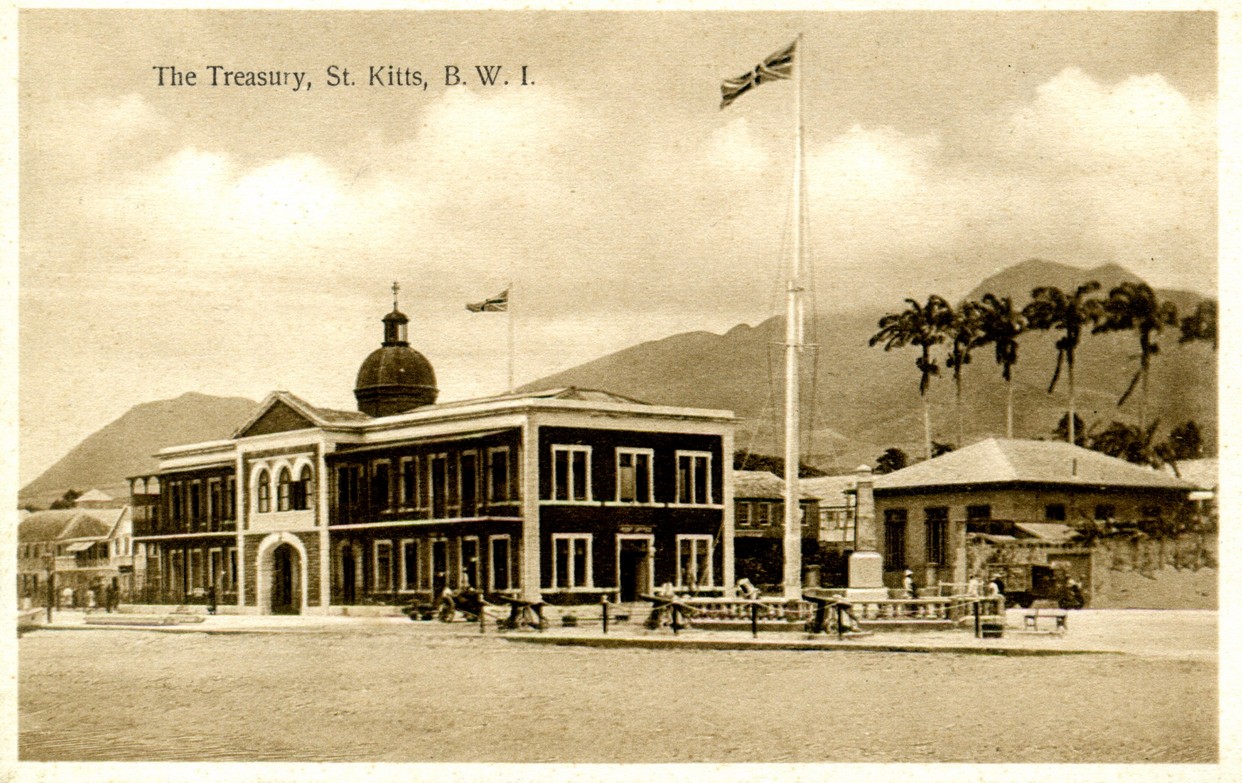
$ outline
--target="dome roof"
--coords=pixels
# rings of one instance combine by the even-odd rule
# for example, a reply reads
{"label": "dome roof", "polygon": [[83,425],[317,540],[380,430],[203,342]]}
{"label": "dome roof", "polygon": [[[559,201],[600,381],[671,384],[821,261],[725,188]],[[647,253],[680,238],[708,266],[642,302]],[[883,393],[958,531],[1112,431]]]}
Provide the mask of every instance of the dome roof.
{"label": "dome roof", "polygon": [[436,380],[434,371],[430,363],[422,354],[406,345],[387,345],[372,352],[363,362],[358,373],[355,390],[362,390],[367,388],[399,386],[408,387],[421,387],[436,390]]}
{"label": "dome roof", "polygon": [[355,395],[361,412],[371,416],[390,416],[425,405],[434,404],[438,395],[434,370],[427,358],[409,346],[407,335],[408,318],[397,309],[396,294],[399,287],[395,282],[393,288],[394,296],[393,311],[383,318],[384,338],[382,344],[365,359],[359,370],[355,388]]}

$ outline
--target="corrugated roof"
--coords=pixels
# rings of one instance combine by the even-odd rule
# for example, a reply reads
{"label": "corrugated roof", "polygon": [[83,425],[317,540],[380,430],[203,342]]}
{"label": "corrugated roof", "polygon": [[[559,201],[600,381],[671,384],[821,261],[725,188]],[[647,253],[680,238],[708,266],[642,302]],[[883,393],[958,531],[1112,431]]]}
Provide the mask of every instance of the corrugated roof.
{"label": "corrugated roof", "polygon": [[828,476],[800,479],[799,484],[803,491],[820,499],[823,505],[832,506],[848,506],[850,502],[847,491],[851,493],[857,488],[857,474],[845,474],[847,475]]}
{"label": "corrugated roof", "polygon": [[64,539],[108,536],[121,510],[111,509],[75,509],[40,510],[31,514],[19,523],[18,540],[23,543],[36,542],[47,542]]}
{"label": "corrugated roof", "polygon": [[1160,471],[1147,468],[1061,441],[1012,440],[992,438],[877,478],[875,485],[876,491],[1001,483],[1030,483],[1191,490],[1192,484]]}
{"label": "corrugated roof", "polygon": [[[734,497],[745,499],[762,499],[783,500],[785,491],[785,481],[778,476],[768,471],[734,470]],[[800,500],[819,500],[818,496],[808,492],[802,492]]]}

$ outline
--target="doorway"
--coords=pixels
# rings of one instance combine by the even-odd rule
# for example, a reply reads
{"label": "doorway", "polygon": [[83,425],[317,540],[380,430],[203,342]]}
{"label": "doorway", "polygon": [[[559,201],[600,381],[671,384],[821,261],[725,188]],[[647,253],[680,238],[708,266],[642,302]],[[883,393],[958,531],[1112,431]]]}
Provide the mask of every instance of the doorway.
{"label": "doorway", "polygon": [[280,544],[273,552],[273,562],[271,576],[270,607],[272,614],[298,614],[300,609],[300,597],[297,553],[290,544]]}
{"label": "doorway", "polygon": [[653,592],[652,556],[653,552],[652,537],[644,535],[618,535],[617,573],[618,577],[619,598],[621,602],[636,602],[642,594]]}

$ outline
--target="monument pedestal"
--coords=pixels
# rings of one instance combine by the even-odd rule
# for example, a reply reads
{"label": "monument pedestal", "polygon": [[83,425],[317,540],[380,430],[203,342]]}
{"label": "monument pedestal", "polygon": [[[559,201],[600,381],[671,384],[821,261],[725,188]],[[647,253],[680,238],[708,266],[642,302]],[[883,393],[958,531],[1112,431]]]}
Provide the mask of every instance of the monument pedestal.
{"label": "monument pedestal", "polygon": [[883,582],[883,558],[878,552],[870,551],[852,553],[849,560],[848,573],[848,586],[845,593],[846,601],[864,601],[883,600],[888,598],[888,592]]}

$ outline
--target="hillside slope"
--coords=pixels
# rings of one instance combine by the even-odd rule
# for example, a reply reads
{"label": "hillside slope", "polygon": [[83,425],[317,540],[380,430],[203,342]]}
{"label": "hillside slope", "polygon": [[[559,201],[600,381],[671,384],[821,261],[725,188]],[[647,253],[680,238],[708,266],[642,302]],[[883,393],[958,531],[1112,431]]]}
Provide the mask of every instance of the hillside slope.
{"label": "hillside slope", "polygon": [[187,393],[175,399],[151,402],[136,406],[117,419],[85,439],[45,472],[21,489],[18,502],[45,507],[71,488],[82,490],[97,488],[119,499],[129,495],[125,477],[156,470],[156,461],[153,456],[158,450],[169,446],[227,437],[255,411],[257,402],[237,397],[224,398],[195,393]]}

